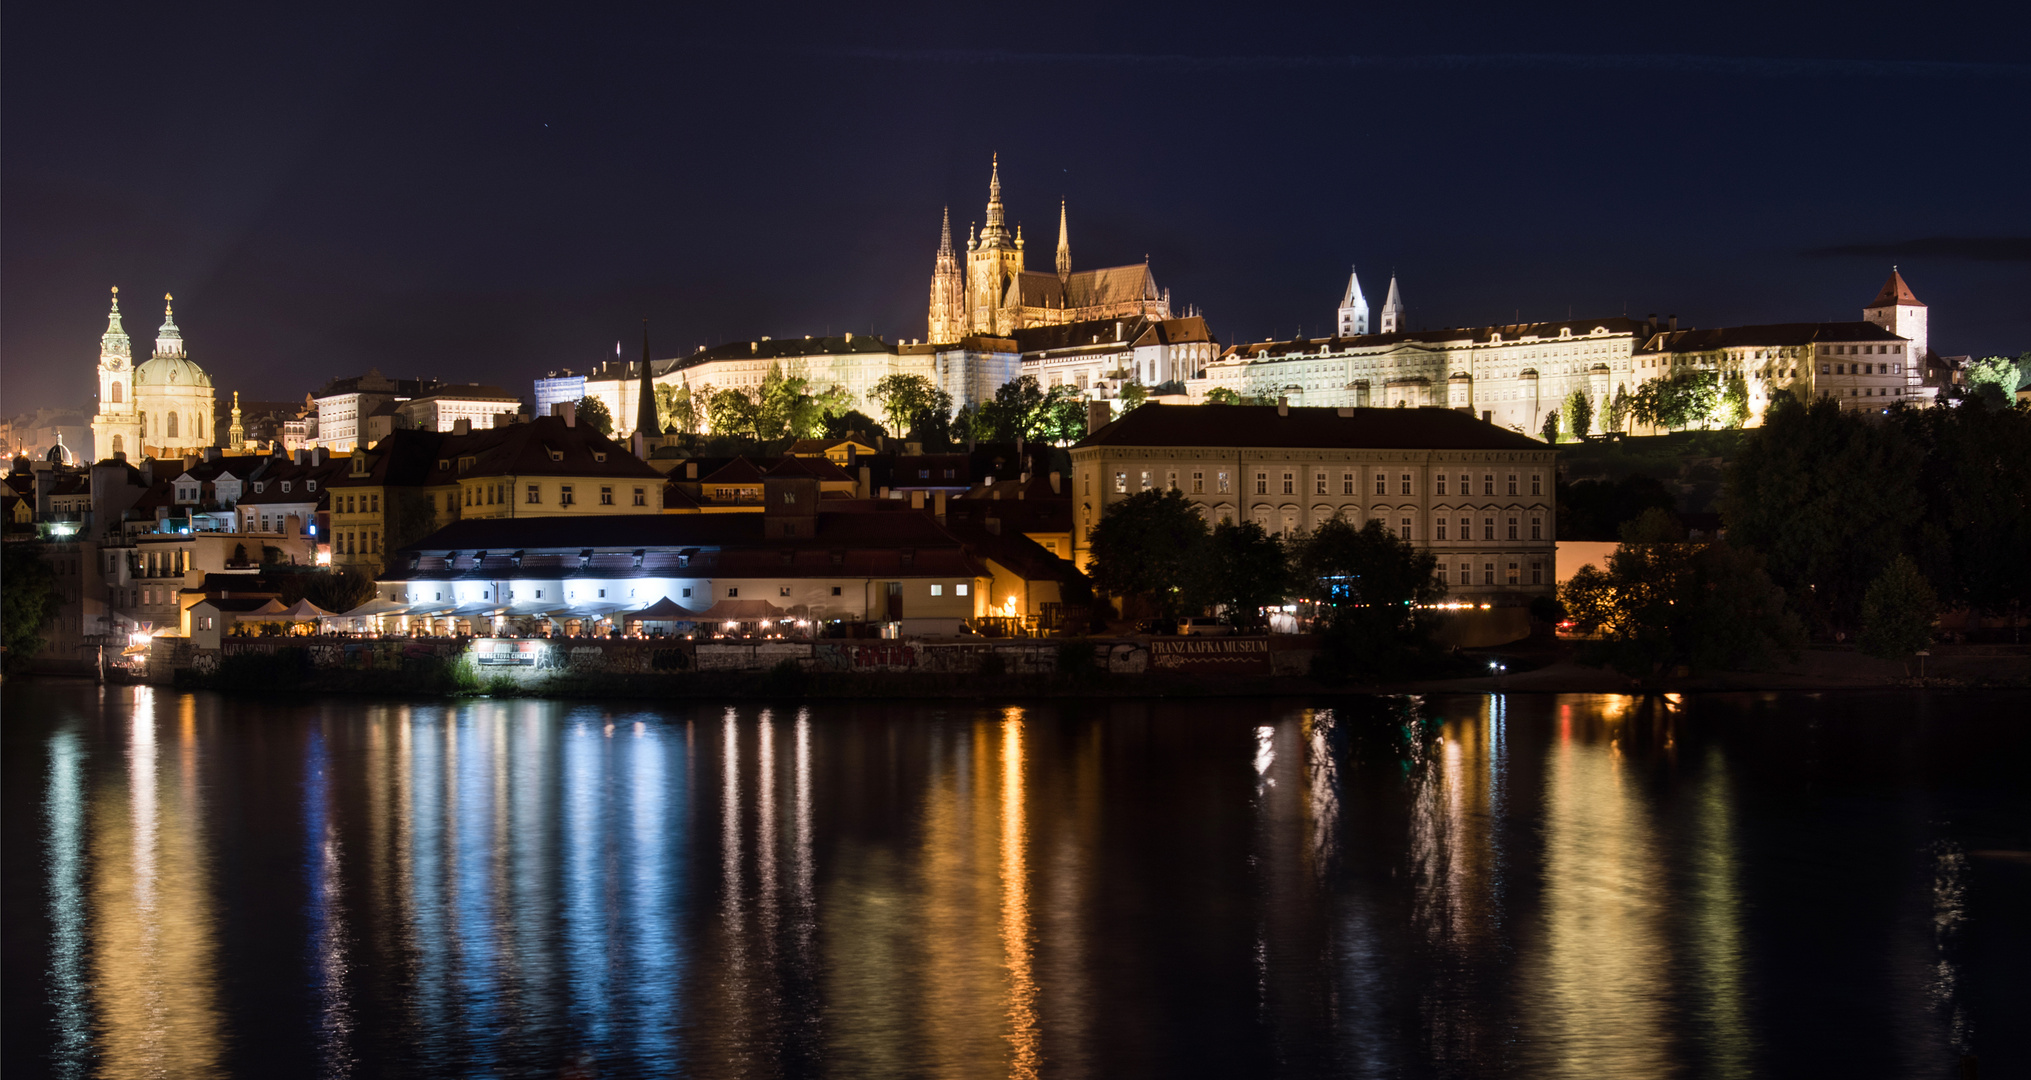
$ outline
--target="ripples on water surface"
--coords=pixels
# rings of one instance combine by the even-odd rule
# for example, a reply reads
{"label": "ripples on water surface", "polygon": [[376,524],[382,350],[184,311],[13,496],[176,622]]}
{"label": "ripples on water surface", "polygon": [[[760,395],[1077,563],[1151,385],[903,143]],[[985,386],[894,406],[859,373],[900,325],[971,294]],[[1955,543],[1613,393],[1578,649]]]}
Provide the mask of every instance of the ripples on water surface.
{"label": "ripples on water surface", "polygon": [[1281,702],[1103,703],[984,708],[913,703],[651,708],[520,701],[420,706],[338,699],[287,707],[243,699],[44,681],[5,686],[5,1070],[12,1076],[1546,1076],[1957,1076],[1961,1053],[1979,1054],[1984,1076],[2023,1075],[2031,890],[2024,698],[1519,696]]}

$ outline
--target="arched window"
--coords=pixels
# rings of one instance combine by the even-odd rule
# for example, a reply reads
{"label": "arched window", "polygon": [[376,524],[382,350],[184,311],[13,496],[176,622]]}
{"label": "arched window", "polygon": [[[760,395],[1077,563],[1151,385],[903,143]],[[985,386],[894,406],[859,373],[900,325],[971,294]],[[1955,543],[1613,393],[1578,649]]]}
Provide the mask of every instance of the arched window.
{"label": "arched window", "polygon": [[109,401],[113,403],[119,403],[123,401],[123,384],[115,382],[110,385],[109,397]]}
{"label": "arched window", "polygon": [[178,436],[178,429],[177,414],[170,412],[167,416],[167,426],[165,437],[173,438]]}
{"label": "arched window", "polygon": [[111,450],[116,455],[124,452],[124,443],[123,436],[116,434],[112,436]]}
{"label": "arched window", "polygon": [[137,413],[139,424],[139,436],[145,440],[148,434],[148,415],[144,410]]}

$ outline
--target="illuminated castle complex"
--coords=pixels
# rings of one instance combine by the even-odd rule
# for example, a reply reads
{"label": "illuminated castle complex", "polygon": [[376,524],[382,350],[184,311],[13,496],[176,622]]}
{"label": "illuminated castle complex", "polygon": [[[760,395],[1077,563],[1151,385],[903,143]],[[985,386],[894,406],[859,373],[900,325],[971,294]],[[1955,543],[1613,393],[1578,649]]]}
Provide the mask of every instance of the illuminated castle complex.
{"label": "illuminated castle complex", "polygon": [[946,215],[930,291],[928,341],[941,345],[973,336],[1007,337],[1018,329],[1086,321],[1144,316],[1157,321],[1171,318],[1168,293],[1158,289],[1146,263],[1073,272],[1065,207],[1061,202],[1059,237],[1054,272],[1027,270],[1020,226],[1012,234],[1005,221],[997,159],[991,173],[985,225],[969,231],[963,271],[952,241],[949,210]]}

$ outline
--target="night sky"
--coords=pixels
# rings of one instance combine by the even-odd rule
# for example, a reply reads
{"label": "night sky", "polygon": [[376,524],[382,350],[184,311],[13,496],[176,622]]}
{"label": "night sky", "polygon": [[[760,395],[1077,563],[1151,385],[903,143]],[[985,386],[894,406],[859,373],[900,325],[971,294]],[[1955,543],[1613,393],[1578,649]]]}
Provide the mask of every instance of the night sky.
{"label": "night sky", "polygon": [[1693,325],[1856,319],[1895,262],[1930,309],[1936,351],[1982,354],[2031,350],[2031,240],[2031,189],[2031,63],[2005,5],[1843,5],[1809,17],[1782,5],[1598,5],[1558,15],[1536,6],[1351,5],[1283,15],[1240,4],[1099,10],[1082,5],[939,5],[872,11],[857,6],[677,5],[607,17],[579,4],[523,15],[492,7],[277,5],[201,15],[183,5],[15,4],[0,36],[0,368],[7,412],[90,404],[108,286],[120,286],[139,359],[171,291],[192,354],[225,394],[297,400],[332,377],[365,371],[495,382],[524,395],[544,369],[597,363],[648,316],[659,357],[726,340],[861,331],[921,338],[941,206],[950,204],[957,232],[982,216],[990,153],[999,152],[1010,217],[1024,225],[1033,270],[1052,265],[1058,199],[1069,200],[1075,269],[1149,258],[1177,306],[1201,306],[1224,342],[1327,332],[1351,263],[1378,307],[1392,267],[1400,275],[1412,328],[1657,311]]}

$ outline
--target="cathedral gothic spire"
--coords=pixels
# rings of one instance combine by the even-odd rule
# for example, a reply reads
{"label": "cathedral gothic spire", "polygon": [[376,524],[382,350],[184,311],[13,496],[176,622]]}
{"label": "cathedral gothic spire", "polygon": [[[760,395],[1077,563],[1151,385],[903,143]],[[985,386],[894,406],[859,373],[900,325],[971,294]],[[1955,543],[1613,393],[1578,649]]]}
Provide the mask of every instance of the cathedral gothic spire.
{"label": "cathedral gothic spire", "polygon": [[1068,231],[1065,202],[1061,199],[1060,229],[1056,257],[1056,273],[1062,285],[1067,282],[1071,273]]}
{"label": "cathedral gothic spire", "polygon": [[662,434],[658,421],[657,408],[651,373],[651,357],[646,318],[644,318],[641,368],[635,431],[647,437],[656,437]]}
{"label": "cathedral gothic spire", "polygon": [[1004,210],[998,173],[998,153],[992,161],[989,195],[986,211],[986,220],[980,231],[980,244],[984,247],[1002,247],[1010,244],[1010,237],[1005,224]]}
{"label": "cathedral gothic spire", "polygon": [[963,270],[953,246],[948,206],[941,222],[941,237],[935,260],[929,300],[928,339],[932,344],[943,344],[958,340],[966,334],[965,283]]}

